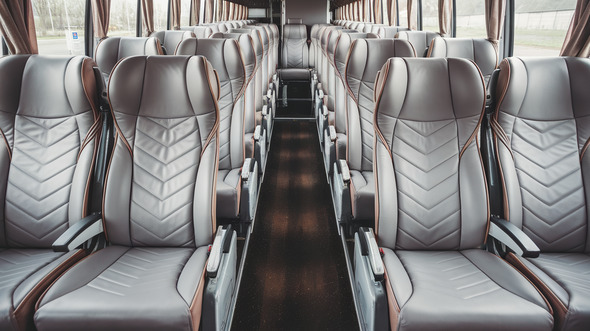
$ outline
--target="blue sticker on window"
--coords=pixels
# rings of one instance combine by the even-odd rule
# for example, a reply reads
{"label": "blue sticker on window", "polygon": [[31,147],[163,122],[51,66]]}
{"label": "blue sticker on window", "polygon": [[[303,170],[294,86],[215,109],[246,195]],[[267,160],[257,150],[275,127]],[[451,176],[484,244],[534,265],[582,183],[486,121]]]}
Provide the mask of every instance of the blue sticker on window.
{"label": "blue sticker on window", "polygon": [[78,33],[76,32],[72,32],[72,36],[74,40],[77,40],[78,38]]}

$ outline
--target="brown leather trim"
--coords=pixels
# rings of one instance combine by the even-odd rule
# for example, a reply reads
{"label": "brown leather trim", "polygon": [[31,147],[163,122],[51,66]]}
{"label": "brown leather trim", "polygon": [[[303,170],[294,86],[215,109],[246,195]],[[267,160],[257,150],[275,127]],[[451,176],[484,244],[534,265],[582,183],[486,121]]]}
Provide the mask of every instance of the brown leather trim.
{"label": "brown leather trim", "polygon": [[33,316],[37,302],[54,281],[73,265],[87,255],[86,250],[78,250],[74,254],[57,266],[41,279],[25,297],[14,311],[13,314],[16,324],[20,330],[34,330],[35,328],[33,322]]}
{"label": "brown leather trim", "polygon": [[[498,140],[500,140],[506,147],[508,151],[512,154],[512,152],[509,146],[509,142],[502,139],[507,136],[499,124],[498,119],[500,108],[505,98],[510,80],[511,73],[509,61],[505,59],[499,64],[500,73],[505,70],[507,79],[503,80],[498,80],[497,86],[503,86],[500,96],[496,104],[496,108],[490,122],[492,128],[492,132],[494,136],[497,163],[498,165],[499,173],[502,185],[504,210],[504,218],[509,221],[510,219],[509,205],[505,180],[501,159],[499,153],[499,148]],[[499,76],[499,78],[504,76]]]}
{"label": "brown leather trim", "polygon": [[[206,76],[207,76],[207,81],[211,94],[213,98],[215,109],[215,115],[216,117],[214,125],[207,138],[201,152],[201,158],[203,154],[210,141],[213,137],[217,137],[217,141],[219,138],[219,133],[218,131],[220,118],[219,120],[220,109],[219,111],[218,99],[215,98],[216,94],[215,94],[211,85],[211,78],[209,75],[209,70],[210,66],[206,58],[202,57],[203,62]],[[212,69],[215,75],[217,80],[218,91],[217,98],[219,95],[219,79],[216,70]]]}
{"label": "brown leather trim", "polygon": [[590,139],[589,137],[586,141],[580,154],[580,161],[582,160],[588,147],[590,144]]}
{"label": "brown leather trim", "polygon": [[506,255],[505,259],[528,280],[539,292],[547,303],[551,313],[554,317],[554,330],[560,330],[564,323],[568,312],[568,308],[565,305],[545,283],[517,257],[511,252]]}
{"label": "brown leather trim", "polygon": [[104,183],[102,202],[102,217],[103,229],[106,241],[108,242],[109,241],[107,228],[106,225],[106,220],[105,207],[105,203],[107,192],[107,188],[109,181],[109,176],[111,169],[112,162],[114,157],[117,146],[117,142],[119,135],[118,131],[114,137],[113,150],[112,150],[106,171]]}
{"label": "brown leather trim", "polygon": [[[116,133],[120,135],[121,139],[127,147],[132,157],[133,157],[133,153],[132,149],[130,145],[122,133],[122,132],[117,122],[116,116],[115,115],[115,111],[112,105],[110,98],[110,93],[108,93],[107,96],[108,101],[111,112]],[[110,85],[112,81],[112,74],[115,70],[115,68],[125,59],[123,58],[118,61],[113,68],[110,75],[109,76],[107,91],[110,91]],[[146,59],[146,66],[147,64],[147,57]]]}
{"label": "brown leather trim", "polygon": [[488,234],[489,234],[490,222],[490,218],[491,214],[490,209],[490,202],[489,191],[487,183],[488,183],[482,157],[480,148],[478,140],[476,139],[476,143],[477,151],[479,156],[482,173],[484,181],[484,185],[486,196],[487,214],[487,218],[486,216],[487,222],[486,229],[484,239],[484,245],[487,244]]}
{"label": "brown leather trim", "polygon": [[390,283],[388,273],[385,268],[385,276],[384,280],[386,287],[387,296],[389,312],[390,325],[390,329],[394,331],[398,329],[399,322],[400,308]]}
{"label": "brown leather trim", "polygon": [[[475,67],[479,73],[479,75],[481,79],[483,90],[483,94],[484,98],[483,99],[482,108],[478,122],[473,132],[465,144],[460,152],[459,157],[459,159],[461,159],[463,154],[466,149],[472,142],[480,131],[481,123],[485,114],[486,98],[486,93],[485,82],[483,78],[482,74],[479,68],[475,62],[471,60],[470,61]],[[480,155],[480,159],[481,161],[481,157]]]}
{"label": "brown leather trim", "polygon": [[[348,74],[349,60],[353,50],[358,40],[365,40],[363,39],[356,39],[351,42],[351,43],[346,59],[345,69],[344,70],[346,79],[348,77]],[[359,103],[348,83],[348,79],[345,80],[345,86],[348,92],[348,93],[357,105]]]}
{"label": "brown leather trim", "polygon": [[89,197],[90,193],[91,181],[93,177],[93,173],[97,155],[98,151],[98,143],[95,142],[90,167],[87,178],[83,201],[82,212],[82,216],[86,216],[88,211],[88,207]]}
{"label": "brown leather trim", "polygon": [[201,318],[204,288],[204,285],[206,281],[205,274],[207,262],[206,260],[198,285],[197,289],[192,302],[189,308],[192,327],[192,330],[199,330]]}
{"label": "brown leather trim", "polygon": [[[96,64],[93,60],[89,58],[85,58],[82,63],[81,68],[81,81],[85,95],[92,109],[95,120],[98,118],[98,112],[97,107],[98,99],[97,92],[96,79],[93,68]],[[101,79],[103,77],[98,77]]]}

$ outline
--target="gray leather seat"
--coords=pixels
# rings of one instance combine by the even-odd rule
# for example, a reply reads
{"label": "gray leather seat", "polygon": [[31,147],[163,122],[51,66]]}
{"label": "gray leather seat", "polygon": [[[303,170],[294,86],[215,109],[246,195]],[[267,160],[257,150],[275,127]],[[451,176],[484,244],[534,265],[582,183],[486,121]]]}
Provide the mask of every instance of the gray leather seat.
{"label": "gray leather seat", "polygon": [[196,37],[194,33],[190,31],[172,30],[164,30],[153,33],[149,36],[158,38],[164,50],[164,54],[169,55],[174,55],[178,46],[183,40]]}
{"label": "gray leather seat", "polygon": [[[184,40],[178,47],[177,55],[200,55],[206,57],[216,71],[220,88],[218,105],[219,109],[219,160],[216,190],[217,194],[217,218],[250,220],[254,216],[247,210],[240,210],[241,199],[249,199],[248,194],[242,194],[242,172],[251,172],[251,169],[243,169],[245,158],[245,138],[246,102],[245,93],[250,75],[247,75],[247,71],[238,42],[234,39],[196,39]],[[248,70],[251,74],[253,68],[250,63]],[[248,118],[253,121],[254,114]],[[248,110],[254,110],[250,106]],[[249,131],[254,132],[253,128]]]}
{"label": "gray leather seat", "polygon": [[205,38],[210,38],[213,33],[214,33],[212,28],[208,26],[195,26],[193,30],[194,35],[195,33],[196,38],[202,39]]}
{"label": "gray leather seat", "polygon": [[428,51],[428,57],[454,57],[470,59],[476,63],[481,71],[487,86],[491,75],[498,65],[498,54],[493,44],[485,38],[450,38],[436,37],[431,41],[431,45]]}
{"label": "gray leather seat", "polygon": [[440,34],[436,32],[424,31],[400,31],[396,34],[396,38],[402,39],[406,40],[410,42],[414,48],[418,57],[426,57],[428,53],[428,49],[433,39],[440,36]]}
{"label": "gray leather seat", "polygon": [[373,127],[375,80],[379,71],[390,57],[415,57],[414,50],[407,41],[396,39],[357,39],[352,42],[346,64],[345,76],[348,93],[346,104],[347,123],[346,132],[347,145],[346,160],[349,171],[349,176],[344,174],[344,178],[351,177],[347,184],[349,193],[344,189],[343,169],[336,169],[334,181],[340,184],[334,184],[337,208],[340,213],[339,218],[341,222],[373,220],[375,216],[375,185],[373,173]]}
{"label": "gray leather seat", "polygon": [[215,195],[216,167],[218,156],[218,121],[217,100],[219,88],[214,70],[204,57],[152,56],[138,56],[125,59],[114,68],[109,87],[109,99],[117,129],[115,145],[108,169],[103,202],[103,222],[109,246],[93,254],[70,269],[52,285],[39,301],[34,322],[38,330],[166,329],[197,330],[201,322],[201,312],[206,306],[203,299],[206,278],[205,266],[216,225],[215,212]]}
{"label": "gray leather seat", "polygon": [[[484,171],[476,137],[483,114],[485,89],[481,75],[473,63],[464,59],[396,59],[388,59],[377,80],[375,127],[375,179],[377,183],[375,232],[383,254],[385,283],[391,328],[401,330],[551,330],[553,326],[551,309],[535,287],[516,270],[497,256],[479,248],[486,239],[489,228],[488,199]],[[356,259],[355,265],[360,268],[365,261]],[[424,91],[428,91],[430,98],[424,98]]]}
{"label": "gray leather seat", "polygon": [[318,61],[317,58],[319,54],[318,53],[318,35],[321,28],[322,27],[327,25],[325,24],[314,24],[311,29],[310,36],[311,44],[310,42],[309,49],[309,67],[317,70],[318,68],[318,64],[317,66]]}
{"label": "gray leather seat", "polygon": [[[378,33],[381,37],[382,38],[395,38],[398,33],[401,32],[405,31],[409,31],[411,30],[406,27],[394,26],[384,26],[386,27],[378,28]],[[373,33],[375,33],[374,30]]]}
{"label": "gray leather seat", "polygon": [[263,48],[262,71],[262,86],[263,96],[268,91],[270,78],[272,78],[272,75],[269,76],[269,58],[271,53],[270,49],[271,45],[270,37],[267,31],[264,27],[255,25],[247,25],[241,29],[255,29],[259,31],[262,43]]}
{"label": "gray leather seat", "polygon": [[284,26],[283,31],[282,67],[283,68],[309,68],[309,51],[307,43],[307,31],[305,25],[288,24]]}
{"label": "gray leather seat", "polygon": [[12,55],[0,59],[0,75],[3,79],[0,85],[0,127],[3,137],[0,152],[0,175],[2,179],[2,217],[0,221],[0,330],[33,330],[33,315],[36,301],[46,288],[62,273],[87,254],[86,250],[76,249],[66,253],[53,251],[52,244],[69,228],[88,214],[90,182],[95,154],[97,127],[97,105],[96,78],[93,71],[94,61],[86,57],[49,57],[34,55]]}
{"label": "gray leather seat", "polygon": [[536,244],[542,252],[538,258],[524,258],[509,252],[507,258],[541,290],[553,307],[557,330],[587,330],[590,325],[590,248],[588,212],[588,172],[590,168],[586,150],[590,136],[590,95],[587,88],[590,84],[590,60],[582,58],[555,58],[509,58],[502,61],[496,90],[498,103],[494,117],[498,125],[492,126],[499,136],[496,140],[499,165],[502,174],[504,197],[504,217],[525,232]]}
{"label": "gray leather seat", "polygon": [[145,38],[129,37],[111,37],[104,39],[98,44],[95,55],[96,62],[105,82],[108,83],[109,76],[116,63],[123,58],[138,55],[160,55],[164,54],[160,43],[158,39],[154,37]]}

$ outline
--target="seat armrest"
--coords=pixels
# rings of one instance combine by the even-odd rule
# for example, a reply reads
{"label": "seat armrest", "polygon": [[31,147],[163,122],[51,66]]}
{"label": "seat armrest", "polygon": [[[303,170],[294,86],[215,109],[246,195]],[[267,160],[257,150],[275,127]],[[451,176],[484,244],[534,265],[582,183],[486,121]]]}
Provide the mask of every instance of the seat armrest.
{"label": "seat armrest", "polygon": [[329,136],[331,141],[334,142],[336,141],[337,137],[336,131],[334,126],[330,125],[329,128]]}
{"label": "seat armrest", "polygon": [[56,252],[69,252],[95,236],[103,232],[102,213],[97,213],[88,216],[80,220],[70,227],[58,238],[55,241],[52,245],[53,250]]}
{"label": "seat armrest", "polygon": [[372,271],[376,281],[380,281],[384,279],[384,266],[374,234],[373,229],[364,227],[359,229],[359,243],[360,241],[361,254],[368,257]]}
{"label": "seat armrest", "polygon": [[242,181],[248,181],[251,171],[252,173],[252,169],[254,162],[255,161],[251,158],[246,158],[248,159],[245,159],[242,167],[241,176]]}
{"label": "seat armrest", "polygon": [[534,258],[539,256],[540,251],[537,245],[520,229],[513,224],[504,219],[493,216],[490,217],[490,224],[489,235],[505,245],[517,254],[521,256]]}
{"label": "seat armrest", "polygon": [[338,160],[337,163],[338,171],[341,175],[343,182],[348,183],[350,182],[351,177],[349,168],[346,161],[344,160]]}
{"label": "seat armrest", "polygon": [[327,106],[323,105],[322,106],[322,115],[327,118],[329,114],[329,110],[328,110]]}
{"label": "seat armrest", "polygon": [[260,125],[257,125],[255,128],[254,135],[254,139],[255,141],[259,141],[262,134],[262,129]]}
{"label": "seat armrest", "polygon": [[268,115],[268,105],[264,105],[262,108],[261,113],[262,111],[262,116],[265,117]]}
{"label": "seat armrest", "polygon": [[229,252],[233,230],[231,229],[231,225],[225,227],[220,225],[217,230],[215,238],[209,252],[209,257],[206,269],[208,278],[213,278],[217,277],[217,273],[219,269],[221,262],[223,254]]}

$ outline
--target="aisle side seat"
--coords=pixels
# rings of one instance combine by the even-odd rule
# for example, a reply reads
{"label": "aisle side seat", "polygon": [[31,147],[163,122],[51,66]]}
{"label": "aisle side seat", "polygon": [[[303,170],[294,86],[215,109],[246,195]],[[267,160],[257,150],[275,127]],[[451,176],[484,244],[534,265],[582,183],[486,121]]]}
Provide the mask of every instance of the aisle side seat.
{"label": "aisle side seat", "polygon": [[218,99],[219,117],[219,160],[216,189],[217,195],[217,210],[216,214],[218,219],[249,221],[253,220],[258,187],[258,164],[253,158],[245,158],[245,136],[246,102],[245,93],[249,77],[246,76],[246,68],[238,42],[234,39],[195,39],[182,41],[178,48],[178,55],[198,55],[206,57],[211,65],[216,71],[220,86]]}
{"label": "aisle side seat", "polygon": [[39,331],[50,330],[158,329],[209,330],[220,328],[226,321],[228,312],[226,308],[234,293],[237,263],[236,234],[228,229],[216,228],[215,206],[215,190],[219,145],[219,125],[217,99],[220,89],[213,69],[204,57],[162,56],[137,56],[124,59],[114,69],[109,83],[108,96],[117,130],[115,145],[107,172],[103,202],[102,222],[109,245],[73,266],[55,282],[36,304],[35,325]]}
{"label": "aisle side seat", "polygon": [[[375,230],[364,228],[355,235],[354,263],[355,273],[355,292],[361,297],[370,300],[359,308],[368,329],[424,330],[428,329],[467,330],[552,330],[554,323],[550,307],[542,295],[521,273],[497,256],[481,248],[494,225],[490,225],[485,175],[476,137],[484,111],[485,88],[481,74],[472,62],[464,59],[404,59],[394,58],[387,61],[377,80],[375,120],[375,178],[377,190]],[[424,98],[424,90],[437,97]]]}
{"label": "aisle side seat", "polygon": [[174,55],[179,44],[183,40],[196,37],[194,32],[190,31],[172,30],[155,31],[149,36],[158,38],[163,49],[165,55]]}

